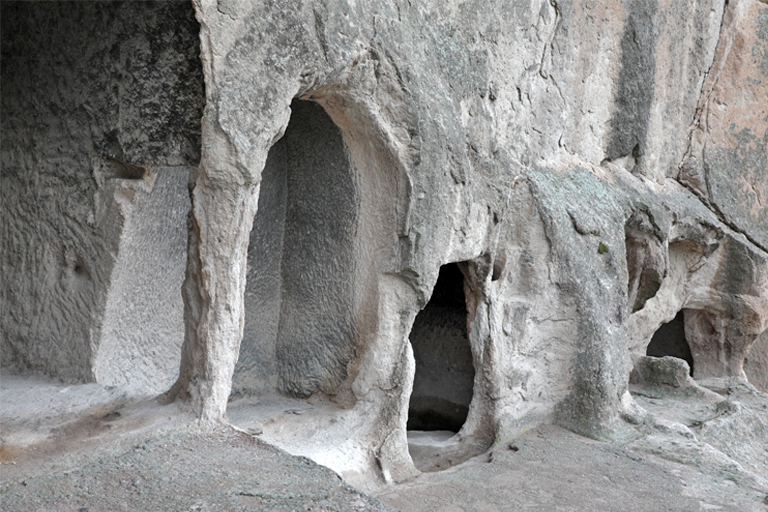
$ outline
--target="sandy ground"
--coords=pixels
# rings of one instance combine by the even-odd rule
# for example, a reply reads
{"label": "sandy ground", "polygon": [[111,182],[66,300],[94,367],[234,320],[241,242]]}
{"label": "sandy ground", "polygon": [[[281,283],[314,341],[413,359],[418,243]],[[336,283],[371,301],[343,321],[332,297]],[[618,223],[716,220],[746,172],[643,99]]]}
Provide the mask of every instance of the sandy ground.
{"label": "sandy ground", "polygon": [[[486,453],[444,471],[425,473],[407,482],[378,488],[365,495],[350,487],[332,471],[303,457],[292,456],[251,435],[225,427],[213,432],[200,432],[191,416],[177,405],[161,406],[150,397],[134,397],[123,390],[93,385],[69,386],[40,377],[22,376],[3,371],[0,381],[0,511],[213,511],[245,510],[364,511],[373,510],[432,511],[709,511],[768,512],[768,396],[746,388],[715,383],[710,386],[724,398],[718,402],[687,394],[666,394],[653,390],[634,389],[634,396],[644,415],[621,442],[607,443],[590,440],[553,426],[543,426],[495,446]],[[275,417],[291,417],[284,411],[308,409],[311,404],[269,396],[259,408],[257,399],[231,404],[229,419],[255,435]],[[433,443],[426,434],[410,436],[422,446],[431,444],[438,449],[449,435],[436,433]]]}

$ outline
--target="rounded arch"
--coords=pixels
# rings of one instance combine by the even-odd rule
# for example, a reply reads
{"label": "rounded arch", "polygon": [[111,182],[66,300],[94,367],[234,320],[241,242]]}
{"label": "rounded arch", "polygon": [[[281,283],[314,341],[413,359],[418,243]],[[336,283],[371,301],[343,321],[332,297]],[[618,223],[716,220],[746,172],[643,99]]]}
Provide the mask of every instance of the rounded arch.
{"label": "rounded arch", "polygon": [[358,100],[355,95],[331,88],[309,92],[291,101],[291,117],[282,135],[271,148],[262,174],[258,208],[250,236],[245,302],[245,327],[233,380],[233,395],[251,395],[276,391],[290,396],[305,397],[319,391],[352,405],[356,399],[350,389],[358,370],[360,356],[378,335],[379,276],[400,271],[399,242],[406,210],[408,183],[404,168],[370,102]]}

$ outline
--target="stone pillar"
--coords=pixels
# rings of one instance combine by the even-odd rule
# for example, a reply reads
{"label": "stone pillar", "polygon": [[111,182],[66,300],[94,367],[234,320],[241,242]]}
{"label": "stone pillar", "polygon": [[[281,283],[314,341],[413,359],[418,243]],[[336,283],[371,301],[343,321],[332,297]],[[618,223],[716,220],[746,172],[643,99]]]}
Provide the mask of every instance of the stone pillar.
{"label": "stone pillar", "polygon": [[744,361],[761,331],[764,322],[760,314],[745,306],[738,307],[734,306],[734,310],[729,312],[720,312],[707,309],[697,310],[685,309],[685,331],[695,365],[693,376],[697,379],[732,376],[746,378],[744,371]]}
{"label": "stone pillar", "polygon": [[185,335],[179,379],[166,396],[171,399],[178,398],[191,400],[193,408],[203,423],[224,422],[233,373],[243,332],[244,318],[243,296],[246,278],[246,259],[249,236],[257,208],[259,186],[221,183],[212,183],[201,166],[201,172],[192,195],[192,208],[189,219],[188,261],[183,293],[185,308]]}

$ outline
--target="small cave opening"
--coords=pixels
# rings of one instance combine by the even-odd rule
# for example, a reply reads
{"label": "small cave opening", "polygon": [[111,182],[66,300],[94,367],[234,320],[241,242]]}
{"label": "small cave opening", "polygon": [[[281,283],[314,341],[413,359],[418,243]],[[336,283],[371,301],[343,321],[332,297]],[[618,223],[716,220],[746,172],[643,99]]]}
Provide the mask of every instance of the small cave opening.
{"label": "small cave opening", "polygon": [[646,350],[646,356],[661,357],[670,356],[685,360],[688,364],[690,369],[690,375],[694,376],[694,362],[691,350],[685,333],[684,310],[680,310],[677,314],[674,319],[660,326],[654,334]]}
{"label": "small cave opening", "polygon": [[472,399],[475,372],[467,327],[467,309],[464,288],[464,276],[458,263],[451,263],[441,267],[431,299],[415,319],[410,335],[416,365],[413,388],[409,405],[407,429],[411,431],[442,431],[454,433],[459,431],[467,418],[469,405]]}

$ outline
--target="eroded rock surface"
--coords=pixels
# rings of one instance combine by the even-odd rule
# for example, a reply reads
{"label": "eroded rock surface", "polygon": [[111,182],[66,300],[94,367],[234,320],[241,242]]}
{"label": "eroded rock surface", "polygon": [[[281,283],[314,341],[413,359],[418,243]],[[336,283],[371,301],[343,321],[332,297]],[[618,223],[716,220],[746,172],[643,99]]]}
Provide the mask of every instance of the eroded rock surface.
{"label": "eroded rock surface", "polygon": [[[2,254],[8,268],[5,348],[17,362],[50,361],[59,342],[63,377],[88,379],[116,372],[119,365],[92,362],[102,332],[123,333],[142,319],[103,324],[132,300],[111,295],[136,266],[119,264],[131,226],[108,216],[113,188],[148,186],[161,165],[183,167],[201,163],[194,174],[183,294],[185,319],[179,378],[165,398],[188,400],[204,424],[224,423],[229,397],[276,393],[305,398],[314,406],[263,425],[267,439],[333,468],[358,485],[370,486],[407,479],[417,473],[409,456],[406,433],[410,398],[424,388],[416,345],[409,342],[419,311],[430,307],[441,267],[459,262],[463,276],[465,322],[473,372],[465,365],[462,375],[473,381],[465,420],[451,443],[457,461],[546,422],[595,438],[614,440],[626,435],[628,421],[644,421],[628,386],[633,364],[650,355],[689,355],[691,364],[674,374],[698,390],[688,379],[754,378],[761,387],[768,319],[768,244],[765,213],[768,6],[757,0],[682,2],[668,0],[487,2],[395,2],[194,0],[195,27],[187,10],[170,38],[158,48],[186,41],[181,26],[198,28],[205,92],[201,142],[188,151],[181,134],[195,134],[195,87],[166,95],[159,76],[150,75],[148,90],[131,90],[134,57],[121,54],[119,45],[99,54],[125,64],[116,100],[108,83],[96,82],[94,100],[64,100],[65,111],[94,116],[81,123],[35,102],[75,88],[41,79],[37,90],[3,72],[3,137],[3,174],[8,190],[21,191],[2,204],[15,220],[4,225]],[[51,193],[51,202],[67,219],[28,199],[49,189],[38,167],[80,194]],[[132,3],[98,7],[96,14],[135,8],[143,14],[133,37],[142,38],[154,4]],[[176,85],[192,83],[195,48],[190,42],[177,60]],[[54,144],[48,133],[70,133],[37,121],[28,111],[47,119],[67,119],[78,134]],[[51,301],[32,300],[46,290],[39,268],[60,268]],[[670,348],[662,335],[648,352],[656,331],[678,317],[683,325]],[[49,37],[4,30],[3,53],[16,63],[15,38]],[[43,264],[44,242],[64,240],[58,266]],[[42,326],[62,326],[44,334],[30,332],[35,303],[45,305]],[[54,226],[39,244],[27,244],[22,230],[36,225]],[[79,174],[66,175],[55,165],[70,145],[80,160],[65,163]],[[129,115],[150,96],[160,119]],[[22,137],[26,130],[49,141],[38,155]],[[4,14],[34,8],[3,3]],[[158,242],[135,245],[162,253]],[[70,28],[78,45],[86,32]],[[160,13],[183,7],[164,3]]]}
{"label": "eroded rock surface", "polygon": [[105,384],[134,386],[137,390],[158,392],[168,388],[177,374],[183,331],[183,310],[179,291],[184,273],[188,202],[187,179],[199,160],[202,99],[202,68],[198,56],[198,28],[192,8],[184,2],[142,3],[66,3],[2,2],[2,224],[0,236],[2,322],[0,344],[3,365],[28,369],[71,381],[97,381]]}
{"label": "eroded rock surface", "polygon": [[[332,439],[336,421],[357,432],[361,444],[338,449],[348,456],[350,475],[371,467],[386,481],[405,450],[406,403],[416,366],[407,341],[416,313],[427,304],[442,264],[466,261],[466,310],[475,377],[468,417],[457,437],[460,443],[482,445],[547,420],[594,437],[612,437],[620,430],[633,354],[643,357],[656,330],[684,311],[684,342],[691,353],[695,376],[744,376],[743,363],[758,335],[766,329],[766,254],[757,233],[726,216],[709,198],[681,186],[686,159],[695,149],[702,110],[715,83],[722,88],[736,78],[727,63],[743,53],[731,45],[734,38],[748,40],[751,54],[760,55],[765,43],[759,27],[766,8],[758,2],[687,4],[639,1],[603,7],[587,3],[535,2],[531,5],[396,3],[388,6],[334,2],[293,8],[200,1],[195,7],[204,23],[204,58],[211,82],[204,121],[212,150],[202,158],[199,212],[251,206],[257,189],[233,202],[215,200],[264,180],[260,173],[277,138],[301,128],[294,98],[319,103],[340,130],[359,193],[350,277],[366,298],[338,296],[335,305],[354,302],[349,353],[338,353],[333,343],[314,345],[312,359],[346,360],[345,374],[323,364],[329,386],[313,385],[341,407],[342,422],[305,413],[294,426],[312,439],[322,431]],[[211,343],[265,367],[281,361],[251,344],[238,346],[238,318],[216,323],[226,303],[203,299],[198,334],[220,325],[231,338],[198,340],[198,347]],[[758,91],[727,90],[733,104],[759,102],[766,88],[758,65],[739,68]],[[728,168],[748,180],[763,171],[758,151]],[[225,250],[203,242],[204,250],[222,261],[245,261],[245,253],[235,246]],[[332,289],[333,262],[309,273]],[[199,402],[207,418],[224,414],[218,398]],[[758,113],[744,120],[759,140],[767,126]],[[733,202],[734,211],[760,211],[761,201]],[[209,383],[219,396],[230,386],[224,374]],[[213,264],[216,286],[225,286],[225,266]],[[347,325],[349,317],[337,310],[337,326]],[[305,336],[294,336],[287,346],[302,346]],[[237,237],[249,235],[251,226],[242,222]],[[281,287],[280,303],[296,300]],[[205,216],[200,229],[218,230]],[[303,377],[293,376],[289,385],[302,386]],[[302,214],[319,222],[322,212]],[[248,326],[250,311],[238,306]]]}

